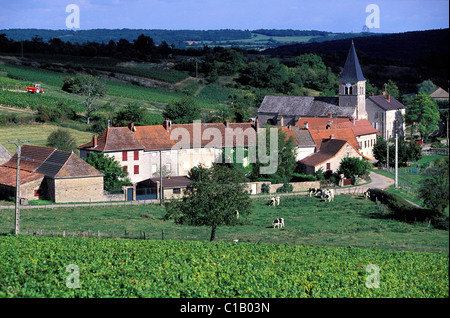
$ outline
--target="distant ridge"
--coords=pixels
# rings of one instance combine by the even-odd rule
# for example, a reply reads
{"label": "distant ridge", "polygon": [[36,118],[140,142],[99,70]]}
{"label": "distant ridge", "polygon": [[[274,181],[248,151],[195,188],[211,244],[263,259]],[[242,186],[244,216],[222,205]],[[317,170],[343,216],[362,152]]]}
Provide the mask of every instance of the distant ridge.
{"label": "distant ridge", "polygon": [[[442,56],[449,55],[449,28],[441,29],[422,31],[414,31],[402,33],[384,34],[359,37],[354,41],[357,52],[372,58],[378,58],[392,60],[402,60],[405,62],[415,62],[425,54],[437,55]],[[303,53],[330,54],[334,54],[338,53],[345,56],[352,42],[348,39],[342,39],[323,42],[305,43],[301,43],[281,46],[265,50],[264,53],[269,55],[296,56]]]}

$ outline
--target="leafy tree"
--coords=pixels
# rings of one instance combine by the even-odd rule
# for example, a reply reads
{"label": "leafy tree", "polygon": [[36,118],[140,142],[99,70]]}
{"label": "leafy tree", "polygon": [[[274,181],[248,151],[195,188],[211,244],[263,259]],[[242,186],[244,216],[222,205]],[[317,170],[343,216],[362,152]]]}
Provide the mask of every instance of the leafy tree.
{"label": "leafy tree", "polygon": [[128,125],[130,121],[131,121],[138,125],[150,125],[161,124],[163,121],[163,117],[154,115],[149,112],[147,108],[145,108],[142,104],[135,102],[130,102],[119,110],[116,115],[114,119],[115,125],[120,126],[124,126]]}
{"label": "leafy tree", "polygon": [[443,159],[438,159],[435,161],[433,166],[425,170],[423,174],[422,186],[419,190],[419,195],[427,207],[442,215],[445,209],[449,204],[449,158],[448,156]]}
{"label": "leafy tree", "polygon": [[388,94],[398,100],[400,97],[400,93],[399,89],[397,85],[393,80],[389,79],[387,83],[385,84],[386,86],[386,94]]}
{"label": "leafy tree", "polygon": [[423,93],[420,93],[415,96],[413,100],[406,110],[406,119],[407,123],[411,125],[411,136],[413,135],[413,131],[416,126],[422,138],[427,138],[429,134],[438,129],[438,123],[440,119],[440,114],[436,103],[427,95]]}
{"label": "leafy tree", "polygon": [[188,175],[191,180],[181,200],[174,200],[166,205],[166,212],[165,219],[172,219],[178,224],[184,224],[198,226],[211,226],[211,232],[210,241],[214,240],[217,227],[223,225],[235,225],[239,224],[239,220],[236,216],[235,211],[238,210],[240,216],[244,216],[250,214],[251,201],[243,183],[247,180],[244,175],[237,169],[227,166],[214,164],[210,169],[200,166],[192,168]]}
{"label": "leafy tree", "polygon": [[201,119],[201,108],[192,97],[188,96],[183,96],[180,100],[169,103],[166,107],[163,112],[163,117],[170,119],[173,123],[180,124],[192,123],[195,120]]}
{"label": "leafy tree", "polygon": [[386,141],[382,136],[378,137],[373,147],[373,154],[375,159],[380,163],[385,164],[387,159],[386,157],[387,155],[387,143]]}
{"label": "leafy tree", "polygon": [[69,77],[63,78],[64,84],[62,89],[69,92],[85,96],[85,99],[83,103],[86,109],[87,124],[90,124],[90,119],[93,113],[98,110],[102,106],[94,104],[96,99],[102,97],[106,94],[107,90],[106,83],[102,80],[98,78],[91,75],[81,75],[83,76]]}
{"label": "leafy tree", "polygon": [[367,160],[367,159],[362,158],[362,159],[354,157],[346,157],[341,160],[340,165],[338,170],[340,174],[342,173],[347,178],[351,178],[356,176],[365,175],[371,170],[371,165]]}
{"label": "leafy tree", "polygon": [[417,85],[417,89],[418,93],[423,93],[429,95],[435,88],[436,90],[436,85],[430,80],[426,80],[421,83]]}
{"label": "leafy tree", "polygon": [[128,178],[128,173],[122,169],[119,162],[112,157],[104,154],[103,152],[99,153],[91,152],[88,158],[83,158],[85,161],[104,174],[104,190],[109,191],[121,190],[122,186],[132,185]]}
{"label": "leafy tree", "polygon": [[68,130],[60,128],[58,128],[58,129],[54,131],[48,136],[46,146],[55,148],[59,150],[63,151],[72,152],[70,151],[78,152],[77,145],[75,138],[72,136]]}

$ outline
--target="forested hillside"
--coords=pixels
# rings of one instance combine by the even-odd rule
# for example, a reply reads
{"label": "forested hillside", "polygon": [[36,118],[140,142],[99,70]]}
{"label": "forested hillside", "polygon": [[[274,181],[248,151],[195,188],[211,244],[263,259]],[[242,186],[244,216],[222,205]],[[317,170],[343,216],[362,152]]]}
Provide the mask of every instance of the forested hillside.
{"label": "forested hillside", "polygon": [[[366,78],[373,84],[380,87],[390,79],[394,81],[404,93],[414,92],[415,84],[430,78],[435,84],[447,89],[448,83],[449,59],[449,28],[437,30],[420,31],[392,34],[375,35],[354,39],[355,45],[360,63]],[[266,50],[264,54],[274,57],[278,57],[286,59],[305,53],[312,53],[320,55],[326,64],[336,72],[343,66],[351,41],[347,39],[331,41],[289,45]]]}

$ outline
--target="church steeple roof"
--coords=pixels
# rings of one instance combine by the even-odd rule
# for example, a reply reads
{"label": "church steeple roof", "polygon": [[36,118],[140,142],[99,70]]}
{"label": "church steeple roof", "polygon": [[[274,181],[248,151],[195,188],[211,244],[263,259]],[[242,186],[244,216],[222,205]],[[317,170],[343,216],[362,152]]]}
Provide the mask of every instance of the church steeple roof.
{"label": "church steeple roof", "polygon": [[351,82],[364,81],[366,80],[363,75],[359,62],[354,45],[353,40],[345,63],[343,71],[339,80],[342,82]]}

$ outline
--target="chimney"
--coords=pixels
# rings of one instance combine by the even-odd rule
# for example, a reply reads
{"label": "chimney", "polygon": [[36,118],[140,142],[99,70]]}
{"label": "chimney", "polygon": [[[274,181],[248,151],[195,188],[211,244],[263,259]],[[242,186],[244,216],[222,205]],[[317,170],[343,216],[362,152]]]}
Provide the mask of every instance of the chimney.
{"label": "chimney", "polygon": [[328,118],[332,118],[332,113],[328,113]]}
{"label": "chimney", "polygon": [[330,139],[335,139],[335,135],[333,134],[331,134],[330,137]]}
{"label": "chimney", "polygon": [[169,176],[168,174],[167,179],[170,179],[170,175]]}
{"label": "chimney", "polygon": [[386,95],[386,92],[384,91],[383,90],[382,95]]}
{"label": "chimney", "polygon": [[309,127],[308,128],[308,123],[307,120],[304,124],[304,128],[306,131]]}
{"label": "chimney", "polygon": [[371,92],[371,96],[374,96],[374,92]]}
{"label": "chimney", "polygon": [[227,120],[226,119],[225,124],[226,128],[230,127],[229,126],[229,121]]}
{"label": "chimney", "polygon": [[166,131],[169,131],[171,124],[171,122],[166,118],[164,121],[163,125]]}
{"label": "chimney", "polygon": [[388,95],[386,97],[388,102],[390,102],[390,94],[386,94]]}
{"label": "chimney", "polygon": [[136,130],[134,123],[131,121],[130,120],[129,126],[128,126],[130,130],[130,131],[135,132]]}
{"label": "chimney", "polygon": [[258,132],[259,128],[259,121],[257,118],[255,122],[256,132]]}
{"label": "chimney", "polygon": [[93,136],[93,148],[97,147],[98,143],[98,137],[97,136]]}
{"label": "chimney", "polygon": [[352,123],[354,127],[356,123],[356,119],[354,117],[350,117],[350,120]]}

